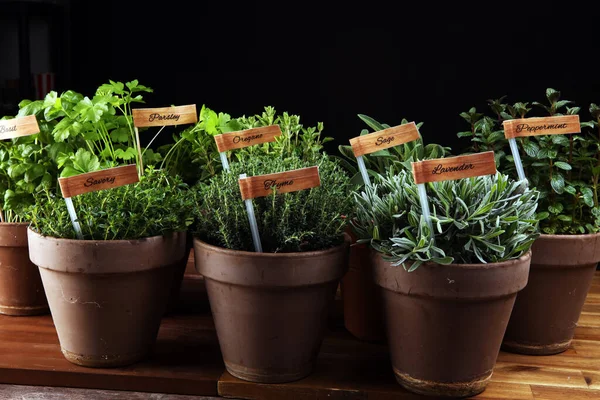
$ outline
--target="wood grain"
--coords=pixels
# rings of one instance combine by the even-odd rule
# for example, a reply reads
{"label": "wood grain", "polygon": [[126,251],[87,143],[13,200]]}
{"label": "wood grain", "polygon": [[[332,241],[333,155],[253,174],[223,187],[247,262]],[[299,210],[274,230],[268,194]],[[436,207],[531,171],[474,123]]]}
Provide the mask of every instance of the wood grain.
{"label": "wood grain", "polygon": [[36,117],[33,115],[28,116],[5,120],[0,120],[0,140],[10,139],[25,136],[32,135],[40,132],[40,131]]}
{"label": "wood grain", "polygon": [[168,126],[195,123],[198,121],[198,117],[195,104],[182,106],[155,108],[146,108],[132,109],[132,111],[134,126],[139,127]]}
{"label": "wood grain", "polygon": [[587,389],[568,389],[551,386],[545,386],[531,385],[534,400],[596,400],[600,399],[600,391]]}
{"label": "wood grain", "polygon": [[578,115],[567,115],[565,116],[542,117],[508,120],[503,122],[503,125],[506,138],[510,138],[539,135],[566,134],[581,133],[580,120]]}
{"label": "wood grain", "polygon": [[216,397],[212,397],[168,394],[160,393],[152,393],[125,391],[104,390],[90,389],[79,389],[58,387],[42,386],[10,385],[0,385],[0,400],[16,399],[27,400],[98,400],[102,399],[119,400],[213,400],[220,400]]}
{"label": "wood grain", "polygon": [[276,137],[281,135],[282,133],[279,125],[270,125],[270,126],[254,128],[217,135],[214,137],[219,152],[224,152],[230,150],[242,148],[268,142],[274,142]]}
{"label": "wood grain", "polygon": [[[173,312],[164,317],[152,355],[148,359],[129,367],[112,369],[96,369],[80,367],[67,362],[61,354],[51,316],[17,318],[0,315],[0,382],[8,384],[21,384],[41,386],[38,393],[33,389],[22,392],[14,388],[3,389],[0,385],[0,396],[5,393],[33,393],[44,395],[50,392],[64,394],[63,398],[77,399],[81,390],[59,388],[47,390],[42,386],[84,388],[95,389],[85,391],[86,396],[111,394],[110,398],[144,398],[143,391],[150,398],[152,393],[216,396],[250,399],[358,399],[381,400],[407,399],[414,400],[428,398],[410,393],[396,383],[390,365],[388,348],[386,342],[365,342],[357,340],[343,328],[343,314],[335,315],[338,321],[331,320],[318,356],[314,372],[303,380],[282,384],[258,384],[237,379],[225,372],[202,277],[189,275],[183,282],[179,303]],[[491,380],[485,391],[471,399],[478,400],[558,400],[600,399],[600,318],[600,313],[588,311],[584,319],[586,336],[598,337],[593,340],[583,339],[577,330],[571,346],[566,352],[551,356],[531,356],[509,353],[501,351]],[[585,304],[597,302],[600,298],[600,271],[597,271]],[[132,390],[130,397],[119,397],[103,390]],[[193,270],[193,255],[189,255],[188,270]],[[338,295],[336,303],[342,302]]]}
{"label": "wood grain", "polygon": [[318,167],[314,166],[295,170],[278,173],[262,175],[244,178],[239,178],[239,184],[243,200],[267,196],[272,193],[272,187],[276,187],[277,193],[284,193],[297,191],[317,187],[321,185]]}
{"label": "wood grain", "polygon": [[412,168],[414,179],[417,184],[432,182],[458,179],[492,174],[496,174],[496,166],[494,158],[494,153],[491,151],[469,155],[412,162]]}
{"label": "wood grain", "polygon": [[139,181],[137,166],[133,164],[82,174],[66,178],[59,178],[59,183],[63,197],[67,198],[90,192],[114,188],[137,182]]}
{"label": "wood grain", "polygon": [[[217,396],[217,379],[222,375],[224,368],[204,285],[200,279],[184,279],[178,302],[173,311],[163,317],[155,344],[150,355],[141,362],[122,368],[86,368],[69,363],[62,354],[51,315],[20,318],[0,315],[0,383],[9,384],[96,389],[206,396]],[[145,398],[162,398],[146,393]],[[78,398],[70,395],[58,398]],[[138,399],[134,395],[125,398]]]}
{"label": "wood grain", "polygon": [[350,143],[355,156],[360,156],[403,144],[420,138],[418,128],[414,122],[388,128],[383,130],[360,136],[350,139]]}

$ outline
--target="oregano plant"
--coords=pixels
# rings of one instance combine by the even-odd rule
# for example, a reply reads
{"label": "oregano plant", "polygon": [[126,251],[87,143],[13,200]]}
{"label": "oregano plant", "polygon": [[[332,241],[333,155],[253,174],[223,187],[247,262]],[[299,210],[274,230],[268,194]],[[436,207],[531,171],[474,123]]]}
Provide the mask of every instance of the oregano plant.
{"label": "oregano plant", "polygon": [[316,126],[305,126],[300,121],[300,116],[286,112],[277,113],[274,107],[267,105],[262,113],[248,116],[232,117],[226,113],[214,111],[203,105],[196,125],[189,127],[175,135],[173,144],[161,146],[160,153],[164,155],[164,160],[161,165],[172,173],[182,176],[185,182],[192,184],[206,180],[220,173],[222,169],[219,153],[214,139],[215,135],[236,131],[279,124],[282,134],[273,142],[265,143],[231,151],[227,154],[229,162],[242,161],[265,154],[282,158],[297,158],[308,160],[319,158],[324,144],[334,139],[322,135],[323,125],[320,121]]}

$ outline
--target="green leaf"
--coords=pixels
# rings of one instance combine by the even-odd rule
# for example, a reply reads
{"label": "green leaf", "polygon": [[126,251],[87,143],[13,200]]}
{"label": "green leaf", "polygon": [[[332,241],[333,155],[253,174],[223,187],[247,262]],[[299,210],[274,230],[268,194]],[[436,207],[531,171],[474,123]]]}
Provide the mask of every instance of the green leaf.
{"label": "green leaf", "polygon": [[130,147],[125,150],[121,149],[116,149],[115,152],[115,157],[126,161],[137,158],[137,152],[134,148]]}
{"label": "green leaf", "polygon": [[556,166],[556,167],[567,171],[572,169],[571,165],[567,164],[569,163],[559,161],[555,161],[557,162],[554,162],[554,166]]}
{"label": "green leaf", "polygon": [[60,176],[64,178],[78,175],[82,173],[83,172],[79,171],[71,166],[66,166],[61,173]]}
{"label": "green leaf", "polygon": [[379,131],[385,129],[385,127],[380,123],[374,119],[366,115],[362,114],[358,114],[358,117],[370,127],[375,131]]}
{"label": "green leaf", "polygon": [[93,155],[91,152],[82,148],[79,148],[76,153],[73,160],[73,166],[81,172],[91,172],[96,171],[100,169],[100,163],[97,156]]}
{"label": "green leaf", "polygon": [[128,142],[128,141],[130,137],[130,133],[129,129],[122,127],[114,130],[110,133],[111,139],[113,142],[122,143]]}
{"label": "green leaf", "polygon": [[554,191],[559,194],[562,194],[564,191],[565,184],[563,176],[559,174],[554,174],[552,177],[551,181],[551,185]]}
{"label": "green leaf", "polygon": [[71,137],[75,137],[80,133],[83,128],[83,125],[77,121],[71,119],[65,116],[54,128],[52,133],[54,138],[57,142],[63,142]]}
{"label": "green leaf", "polygon": [[582,195],[585,203],[588,207],[593,207],[594,205],[594,198],[593,193],[591,188],[587,187],[583,187],[581,190]]}

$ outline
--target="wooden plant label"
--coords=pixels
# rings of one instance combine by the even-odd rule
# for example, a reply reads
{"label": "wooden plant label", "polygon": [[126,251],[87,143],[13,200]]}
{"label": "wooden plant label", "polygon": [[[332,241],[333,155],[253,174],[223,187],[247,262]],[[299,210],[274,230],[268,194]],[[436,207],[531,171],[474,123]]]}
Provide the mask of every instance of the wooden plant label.
{"label": "wooden plant label", "polygon": [[351,146],[356,157],[375,152],[379,150],[385,149],[415,140],[419,138],[419,132],[414,122],[388,128],[383,130],[360,136],[350,139]]}
{"label": "wooden plant label", "polygon": [[219,152],[224,152],[230,150],[237,149],[263,143],[275,141],[276,137],[282,134],[279,125],[271,125],[269,126],[254,128],[228,133],[217,135],[215,137],[215,141]]}
{"label": "wooden plant label", "polygon": [[580,133],[581,131],[579,115],[567,115],[563,116],[518,119],[503,121],[504,132],[507,139],[518,137],[540,135],[565,134]]}
{"label": "wooden plant label", "polygon": [[312,188],[320,186],[320,178],[317,166],[277,173],[250,177],[239,179],[239,184],[243,200],[267,196],[272,193],[272,187],[276,187],[277,193],[282,193],[298,191]]}
{"label": "wooden plant label", "polygon": [[90,192],[114,188],[138,182],[139,178],[136,165],[132,164],[103,170],[86,173],[66,178],[59,178],[59,183],[63,197],[68,198]]}
{"label": "wooden plant label", "polygon": [[496,165],[493,151],[486,152],[469,155],[420,161],[421,162],[412,162],[412,167],[415,183],[419,184],[429,182],[452,180],[491,174],[496,174]]}
{"label": "wooden plant label", "polygon": [[139,127],[166,126],[196,123],[198,120],[195,103],[192,105],[188,105],[172,107],[156,108],[147,108],[133,109],[132,111],[134,126]]}
{"label": "wooden plant label", "polygon": [[5,120],[0,120],[0,140],[10,139],[18,137],[27,136],[35,134],[40,132],[36,117],[33,115],[28,116]]}

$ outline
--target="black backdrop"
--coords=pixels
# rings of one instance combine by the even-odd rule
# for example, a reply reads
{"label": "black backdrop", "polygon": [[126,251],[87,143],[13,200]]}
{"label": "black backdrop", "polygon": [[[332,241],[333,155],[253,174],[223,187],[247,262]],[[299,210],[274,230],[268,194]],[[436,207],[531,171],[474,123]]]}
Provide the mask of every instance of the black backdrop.
{"label": "black backdrop", "polygon": [[391,125],[399,124],[402,118],[425,122],[421,132],[425,141],[451,145],[457,154],[468,142],[456,138],[456,132],[468,129],[458,114],[472,106],[484,110],[487,99],[507,95],[509,101],[543,101],[545,88],[552,87],[563,92],[563,98],[576,101],[582,108],[582,120],[588,119],[587,108],[590,102],[600,102],[598,6],[564,2],[551,8],[549,1],[538,7],[525,3],[481,2],[466,7],[454,2],[442,7],[436,2],[417,2],[409,6],[402,2],[390,2],[390,6],[378,7],[373,3],[362,2],[329,8],[325,2],[310,6],[305,3],[281,2],[269,8],[258,3],[215,3],[175,0],[159,3],[123,0],[110,2],[73,1],[71,5],[67,60],[69,73],[59,82],[58,91],[70,88],[92,94],[95,87],[110,79],[123,81],[136,79],[156,91],[146,97],[148,106],[197,103],[235,116],[259,113],[266,104],[301,116],[303,124],[312,125],[323,120],[326,134],[336,139],[334,146],[358,135],[364,126],[356,115],[364,113]]}

